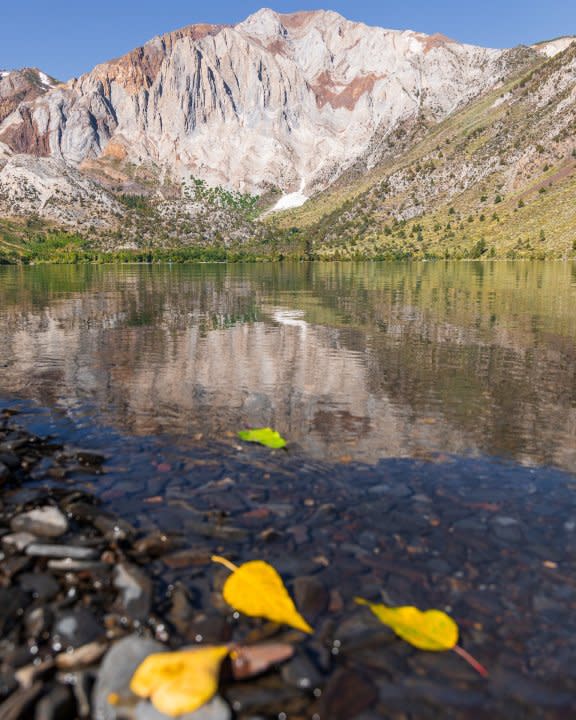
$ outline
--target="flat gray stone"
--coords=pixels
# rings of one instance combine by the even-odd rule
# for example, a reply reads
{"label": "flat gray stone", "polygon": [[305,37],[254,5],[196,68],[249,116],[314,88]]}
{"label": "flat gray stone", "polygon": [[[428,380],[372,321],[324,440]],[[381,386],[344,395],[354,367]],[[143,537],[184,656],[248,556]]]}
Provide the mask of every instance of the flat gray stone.
{"label": "flat gray stone", "polygon": [[[215,696],[211,701],[193,713],[188,713],[183,715],[177,716],[177,720],[229,720],[232,716],[231,710],[227,703],[219,696]],[[171,720],[168,716],[156,710],[150,702],[142,702],[137,705],[135,712],[134,720]]]}
{"label": "flat gray stone", "polygon": [[118,720],[125,715],[125,708],[116,708],[108,703],[108,698],[111,693],[116,693],[122,697],[129,695],[129,687],[133,674],[146,657],[152,654],[160,652],[166,652],[167,648],[156,641],[132,635],[114,644],[105,657],[100,668],[93,693],[93,720]]}
{"label": "flat gray stone", "polygon": [[95,560],[98,556],[98,552],[91,548],[51,544],[34,543],[27,546],[25,551],[28,556],[33,557],[60,558],[67,558],[75,560]]}

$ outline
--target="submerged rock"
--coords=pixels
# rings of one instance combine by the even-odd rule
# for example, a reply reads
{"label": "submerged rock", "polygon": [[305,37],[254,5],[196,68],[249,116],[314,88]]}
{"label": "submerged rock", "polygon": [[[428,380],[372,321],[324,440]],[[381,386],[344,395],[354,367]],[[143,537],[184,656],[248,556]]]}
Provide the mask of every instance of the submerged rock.
{"label": "submerged rock", "polygon": [[134,566],[126,563],[123,563],[115,567],[113,583],[116,588],[120,591],[119,602],[122,612],[133,620],[142,621],[146,620],[150,612],[152,604],[152,585],[151,581],[141,570]]}
{"label": "submerged rock", "polygon": [[[177,716],[177,720],[230,720],[232,716],[231,710],[227,703],[221,698],[216,696],[208,703],[194,712]],[[141,702],[135,707],[134,720],[171,720],[168,716],[156,710],[150,702]]]}
{"label": "submerged rock", "polygon": [[65,516],[58,508],[50,506],[46,506],[23,513],[13,518],[10,524],[11,528],[14,532],[27,532],[37,536],[49,538],[59,538],[67,532],[68,528],[68,522]]}
{"label": "submerged rock", "polygon": [[66,649],[71,648],[78,648],[103,637],[105,633],[104,628],[98,621],[93,613],[88,610],[80,607],[79,609],[63,611],[57,614],[54,624],[53,631],[53,639],[54,645],[59,646]]}
{"label": "submerged rock", "polygon": [[128,690],[132,677],[135,671],[145,658],[152,654],[166,651],[166,647],[155,641],[135,635],[131,635],[117,642],[107,653],[99,670],[92,697],[93,709],[93,720],[120,720],[123,716],[120,710],[109,702],[110,695],[117,695],[123,697],[129,696]]}

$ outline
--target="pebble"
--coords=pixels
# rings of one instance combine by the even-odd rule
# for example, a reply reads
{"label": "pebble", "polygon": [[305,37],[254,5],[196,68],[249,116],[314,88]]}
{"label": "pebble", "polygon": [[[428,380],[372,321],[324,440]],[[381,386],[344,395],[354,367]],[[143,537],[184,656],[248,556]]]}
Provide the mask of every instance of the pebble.
{"label": "pebble", "polygon": [[80,573],[106,569],[110,566],[105,562],[94,561],[76,560],[69,557],[66,557],[62,559],[49,560],[47,566],[49,570],[61,573],[68,573],[75,572]]}
{"label": "pebble", "polygon": [[297,606],[308,622],[312,624],[316,621],[318,617],[327,611],[330,599],[329,594],[325,586],[318,578],[313,576],[309,577],[299,577],[294,580],[294,595]]}
{"label": "pebble", "polygon": [[83,608],[61,611],[56,615],[53,628],[54,645],[60,645],[63,649],[74,648],[79,648],[103,637],[105,633],[104,628],[98,621],[92,612]]}
{"label": "pebble", "polygon": [[362,673],[352,670],[340,669],[334,673],[328,682],[322,695],[320,716],[332,720],[351,720],[364,711],[368,709],[378,701],[378,691],[375,685]]}
{"label": "pebble", "polygon": [[58,669],[68,671],[77,670],[82,667],[91,665],[98,661],[106,652],[109,644],[105,641],[97,641],[79,647],[57,655],[56,660],[56,665]]}
{"label": "pebble", "polygon": [[3,636],[6,630],[11,628],[13,624],[31,602],[31,595],[25,592],[20,588],[0,588],[0,638]]}
{"label": "pebble", "polygon": [[36,541],[37,537],[28,532],[17,532],[9,534],[3,536],[1,540],[2,545],[6,550],[18,552],[22,552],[30,545]]}
{"label": "pebble", "polygon": [[27,546],[25,550],[26,555],[33,557],[58,558],[64,558],[74,560],[92,560],[98,558],[98,552],[91,548],[51,544],[46,544],[34,543]]}
{"label": "pebble", "polygon": [[0,483],[3,483],[10,479],[11,475],[10,469],[2,462],[0,460]]}
{"label": "pebble", "polygon": [[[179,720],[231,720],[232,714],[230,707],[221,697],[215,696],[211,701],[194,712],[177,716]],[[136,706],[134,720],[171,720],[168,716],[156,710],[150,702],[141,702]]]}
{"label": "pebble", "polygon": [[35,720],[60,720],[64,718],[70,718],[75,716],[76,705],[73,694],[70,688],[62,684],[58,684],[42,697],[36,706],[35,715]]}
{"label": "pebble", "polygon": [[135,635],[131,635],[115,643],[106,654],[98,672],[97,678],[92,697],[93,711],[93,720],[120,720],[123,715],[122,711],[109,703],[108,699],[110,695],[117,694],[121,696],[125,695],[135,671],[145,658],[152,654],[166,651],[166,647],[156,641]]}
{"label": "pebble", "polygon": [[304,653],[298,653],[294,658],[282,666],[281,675],[283,679],[287,684],[300,689],[309,690],[322,687],[325,679],[309,658]]}
{"label": "pebble", "polygon": [[114,570],[113,581],[114,585],[120,592],[120,596],[119,601],[123,612],[129,617],[134,620],[142,621],[146,620],[151,610],[152,600],[152,585],[151,581],[141,570],[134,566],[123,563],[116,566]]}
{"label": "pebble", "polygon": [[37,536],[49,538],[59,538],[67,532],[68,528],[68,521],[62,512],[53,506],[40,507],[25,513],[15,516],[9,525],[14,532],[27,532]]}
{"label": "pebble", "polygon": [[[83,475],[72,490],[52,473],[56,468],[63,478],[71,467],[63,452],[43,461],[42,441],[16,436],[0,459],[18,481],[35,468],[32,484],[5,487],[0,502],[0,540],[4,555],[0,564],[0,719],[67,720],[81,716],[101,720],[165,720],[150,704],[131,697],[127,689],[136,665],[118,656],[108,671],[125,703],[115,708],[96,696],[107,660],[136,627],[141,634],[132,641],[148,644],[146,654],[205,643],[266,641],[292,644],[293,657],[252,678],[231,675],[225,665],[219,697],[189,717],[195,720],[229,720],[233,710],[239,720],[271,719],[374,720],[378,718],[439,717],[476,720],[488,709],[492,717],[572,716],[576,710],[576,585],[573,580],[575,541],[565,531],[576,516],[575,485],[564,478],[535,486],[528,499],[516,469],[489,464],[497,472],[463,473],[460,459],[445,466],[395,461],[383,462],[377,469],[313,465],[309,471],[294,463],[290,472],[261,463],[266,472],[241,459],[211,458],[208,473],[227,478],[234,472],[233,484],[202,486],[204,467],[197,462],[185,478],[182,462],[165,459],[175,471],[152,486],[143,462],[116,475],[109,468],[98,479],[100,497],[109,497],[112,509],[133,519],[136,527],[120,519],[90,495],[97,484]],[[314,625],[315,635],[307,638],[285,627],[232,615],[215,580],[229,575],[208,563],[212,553],[224,555],[239,564],[255,557],[270,561],[283,576],[300,612]],[[462,645],[490,669],[490,680],[482,680],[454,653],[432,654],[417,651],[352,602],[356,594],[384,602],[446,609],[459,622]],[[34,506],[58,511],[70,521],[65,539],[50,541],[46,535],[14,541],[13,519],[28,515]],[[15,670],[28,687],[41,686],[36,696],[24,696],[16,685]],[[161,500],[133,510],[152,488],[162,494]],[[263,525],[284,543],[260,542]],[[220,504],[219,495],[233,485],[237,489]],[[89,559],[74,559],[74,549],[90,553]],[[71,698],[75,709],[69,712],[65,703]]]}

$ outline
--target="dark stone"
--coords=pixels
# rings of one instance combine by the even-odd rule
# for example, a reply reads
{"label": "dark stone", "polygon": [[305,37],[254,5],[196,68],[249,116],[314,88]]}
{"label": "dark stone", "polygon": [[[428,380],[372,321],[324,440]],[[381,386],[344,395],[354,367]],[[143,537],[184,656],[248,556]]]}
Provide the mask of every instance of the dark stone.
{"label": "dark stone", "polygon": [[322,687],[324,680],[322,675],[307,655],[299,652],[296,656],[282,666],[281,675],[285,683],[291,686],[304,690],[311,690]]}
{"label": "dark stone", "polygon": [[17,682],[13,671],[7,668],[0,672],[0,699],[4,698],[11,694],[18,686],[18,682]]}
{"label": "dark stone", "polygon": [[6,482],[10,479],[11,475],[11,471],[10,470],[4,463],[0,461],[0,483],[2,483]]}
{"label": "dark stone", "polygon": [[37,704],[35,710],[34,720],[69,720],[77,716],[75,712],[76,706],[74,696],[70,688],[62,684],[58,684],[47,694],[43,696]]}
{"label": "dark stone", "polygon": [[289,717],[301,717],[310,701],[299,690],[284,685],[279,682],[275,682],[273,687],[255,683],[238,683],[226,688],[224,693],[227,700],[238,713],[245,713],[240,717],[259,715],[278,717],[279,713],[284,713]]}
{"label": "dark stone", "polygon": [[34,598],[41,600],[51,600],[58,594],[60,587],[56,580],[51,575],[44,573],[23,573],[17,577],[18,584],[24,591],[32,594]]}
{"label": "dark stone", "polygon": [[136,529],[129,522],[103,510],[97,506],[83,501],[79,501],[68,504],[66,507],[67,511],[76,519],[83,522],[89,523],[102,533],[107,540],[125,540],[133,537],[136,533]]}
{"label": "dark stone", "polygon": [[133,546],[131,555],[135,557],[144,559],[161,557],[181,546],[182,542],[181,538],[175,537],[169,534],[160,532],[154,532],[136,541]]}
{"label": "dark stone", "polygon": [[53,639],[55,644],[60,644],[64,648],[77,648],[96,640],[104,636],[105,632],[103,627],[89,610],[82,608],[78,608],[80,609],[57,612],[53,628]]}
{"label": "dark stone", "polygon": [[11,470],[14,471],[20,468],[20,461],[18,457],[15,453],[2,453],[0,456],[0,462],[5,466]]}
{"label": "dark stone", "polygon": [[331,677],[325,688],[320,705],[322,709],[320,715],[331,720],[351,720],[378,702],[378,690],[366,676],[354,670],[348,670],[340,669]]}
{"label": "dark stone", "polygon": [[191,601],[190,594],[181,583],[176,583],[171,595],[171,606],[168,615],[168,619],[181,636],[186,637],[192,621],[196,613]]}
{"label": "dark stone", "polygon": [[298,577],[294,582],[294,594],[296,605],[299,610],[309,623],[313,624],[320,615],[326,612],[329,602],[329,594],[324,584],[317,578],[313,576],[309,577]]}
{"label": "dark stone", "polygon": [[232,626],[222,615],[210,612],[200,612],[194,618],[187,629],[185,636],[187,641],[193,643],[218,643],[227,642],[231,639],[232,631]]}
{"label": "dark stone", "polygon": [[206,523],[190,519],[186,519],[184,526],[185,530],[190,533],[231,542],[243,542],[249,537],[249,533],[243,529],[229,526],[224,524]]}
{"label": "dark stone", "polygon": [[68,450],[77,460],[81,465],[98,468],[105,462],[106,458],[104,455],[96,451],[88,449],[75,449],[71,450]]}
{"label": "dark stone", "polygon": [[19,588],[0,588],[0,637],[3,637],[5,633],[11,628],[18,618],[22,616],[24,611],[30,603],[31,599],[31,595]]}

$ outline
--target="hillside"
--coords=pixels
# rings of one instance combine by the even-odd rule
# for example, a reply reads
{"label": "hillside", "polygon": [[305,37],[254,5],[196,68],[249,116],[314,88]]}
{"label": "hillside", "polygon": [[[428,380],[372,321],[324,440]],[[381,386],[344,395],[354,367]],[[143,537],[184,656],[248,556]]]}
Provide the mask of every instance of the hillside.
{"label": "hillside", "polygon": [[366,174],[347,177],[296,211],[273,218],[279,227],[295,227],[308,239],[310,251],[320,257],[397,256],[475,257],[485,255],[516,257],[545,255],[561,257],[574,254],[576,235],[576,44],[570,44],[565,50],[520,72],[503,86],[489,92],[438,125],[426,128],[416,124],[406,130],[401,154],[397,152],[398,137],[388,139],[388,148],[378,165]]}

